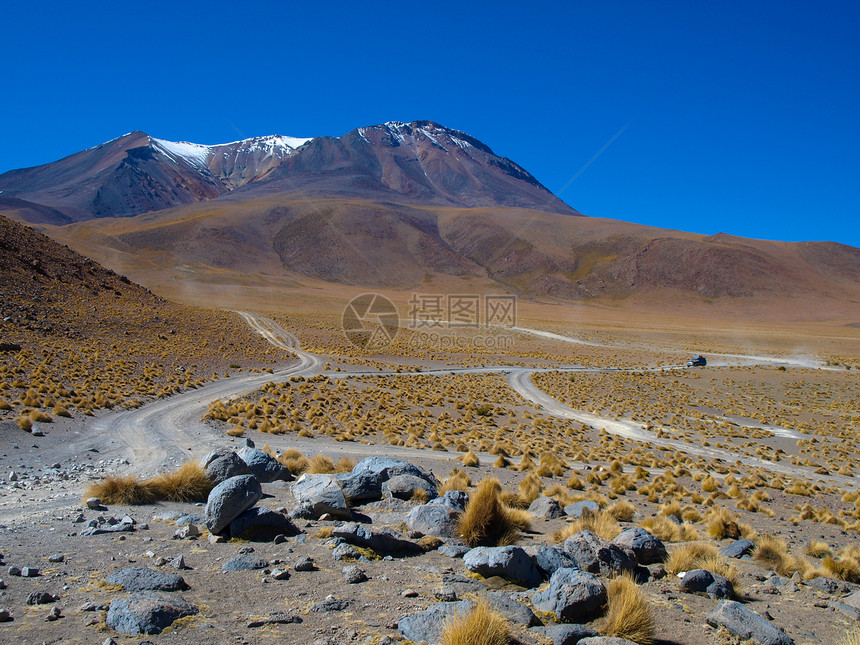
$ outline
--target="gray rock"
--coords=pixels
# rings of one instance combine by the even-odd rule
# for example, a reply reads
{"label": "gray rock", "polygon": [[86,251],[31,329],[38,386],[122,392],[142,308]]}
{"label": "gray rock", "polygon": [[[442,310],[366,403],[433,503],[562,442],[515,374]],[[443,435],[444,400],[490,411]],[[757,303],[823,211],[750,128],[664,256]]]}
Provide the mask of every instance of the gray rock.
{"label": "gray rock", "polygon": [[230,522],[229,529],[231,537],[258,540],[273,540],[276,535],[295,535],[300,532],[287,515],[263,508],[256,507],[247,510]]}
{"label": "gray rock", "polygon": [[53,603],[60,598],[47,592],[41,591],[39,592],[34,592],[29,594],[26,600],[26,605],[36,605]]}
{"label": "gray rock", "polygon": [[154,515],[152,519],[155,521],[174,522],[181,517],[183,517],[185,514],[179,511],[164,511],[158,513]]}
{"label": "gray rock", "polygon": [[364,502],[378,500],[382,498],[381,480],[375,474],[366,472],[364,473],[356,473],[351,472],[335,474],[335,478],[339,481],[344,494],[349,504],[356,504]]}
{"label": "gray rock", "polygon": [[304,621],[300,616],[292,614],[287,614],[283,612],[274,612],[265,618],[252,620],[247,623],[247,628],[256,628],[274,624],[284,624],[301,623]]}
{"label": "gray rock", "polygon": [[681,578],[680,585],[681,590],[691,593],[705,593],[713,599],[734,598],[734,589],[732,583],[722,575],[702,569],[690,570]]}
{"label": "gray rock", "polygon": [[382,492],[383,496],[391,496],[399,499],[410,500],[418,491],[422,491],[425,495],[424,499],[434,499],[437,495],[437,488],[433,484],[422,478],[407,474],[394,476],[390,478],[382,484]]}
{"label": "gray rock", "polygon": [[456,490],[446,491],[442,496],[432,500],[427,504],[443,504],[459,512],[464,512],[469,500],[468,492]]}
{"label": "gray rock", "polygon": [[547,519],[555,519],[563,516],[565,513],[558,501],[550,497],[538,497],[529,506],[528,511],[535,517]]}
{"label": "gray rock", "polygon": [[415,507],[406,515],[406,524],[414,531],[426,535],[451,538],[456,537],[460,513],[447,505],[433,503]]}
{"label": "gray rock", "polygon": [[758,645],[793,645],[794,641],[768,621],[739,603],[731,600],[721,600],[717,607],[706,616],[706,622],[713,627],[724,627],[733,635],[743,639],[751,639]]}
{"label": "gray rock", "polygon": [[346,498],[337,478],[329,474],[303,474],[291,487],[292,493],[299,505],[310,508],[316,518],[326,513],[338,518],[351,519],[351,512],[347,503]]}
{"label": "gray rock", "polygon": [[752,540],[746,539],[739,539],[719,550],[720,554],[726,557],[738,559],[752,552],[755,548],[755,544]]}
{"label": "gray rock", "polygon": [[440,483],[433,474],[426,471],[419,467],[404,461],[382,456],[373,456],[361,460],[352,470],[352,474],[370,474],[376,477],[381,483],[393,477],[404,474],[419,477],[438,487]]}
{"label": "gray rock", "polygon": [[297,571],[300,572],[314,571],[316,568],[314,561],[311,557],[306,556],[296,561],[293,568]]}
{"label": "gray rock", "polygon": [[345,523],[333,529],[332,536],[340,539],[349,544],[360,547],[368,548],[381,555],[404,555],[421,553],[423,549],[417,544],[398,535],[391,530],[385,529],[375,531],[357,523]]}
{"label": "gray rock", "polygon": [[566,568],[555,571],[552,575],[547,589],[533,593],[530,597],[533,605],[536,609],[553,614],[558,622],[586,622],[595,616],[607,601],[607,592],[602,582],[592,574],[578,569]]}
{"label": "gray rock", "polygon": [[174,533],[174,538],[179,539],[188,539],[198,537],[201,535],[201,532],[197,525],[192,523],[189,523],[176,530]]}
{"label": "gray rock", "polygon": [[290,578],[289,572],[284,569],[276,568],[271,571],[271,577],[275,580],[286,580]]}
{"label": "gray rock", "polygon": [[0,608],[0,622],[8,622],[12,620],[12,615],[10,611],[6,608]]}
{"label": "gray rock", "polygon": [[162,592],[150,591],[142,591],[112,601],[107,616],[107,625],[119,633],[128,635],[145,634],[157,634],[161,632],[179,618],[197,614],[198,609],[178,595],[170,595]]}
{"label": "gray rock", "polygon": [[330,594],[322,601],[316,603],[309,608],[308,612],[321,613],[325,613],[335,611],[341,611],[350,606],[351,602],[349,599],[339,599]]}
{"label": "gray rock", "polygon": [[[860,591],[856,591],[841,600],[842,602],[859,610],[860,610]],[[835,580],[831,578],[818,578],[808,581],[810,585],[817,580],[824,581],[831,581],[837,585],[837,591],[844,591],[847,586],[843,582]]]}
{"label": "gray rock", "polygon": [[184,556],[180,555],[172,559],[170,563],[172,567],[178,570],[185,570],[189,568],[185,563]]}
{"label": "gray rock", "polygon": [[860,621],[860,610],[850,605],[843,602],[832,602],[834,601],[828,603],[828,607],[842,612],[846,616],[856,621]]}
{"label": "gray rock", "polygon": [[625,549],[632,551],[638,562],[643,565],[655,564],[663,562],[667,557],[667,551],[663,542],[658,538],[646,530],[640,527],[632,527],[621,532],[613,541],[613,543]]}
{"label": "gray rock", "polygon": [[464,555],[463,560],[466,568],[485,577],[499,576],[528,587],[535,587],[541,583],[541,576],[533,560],[524,549],[514,546],[505,546],[503,547],[477,547],[472,549]]}
{"label": "gray rock", "polygon": [[352,560],[369,561],[357,548],[350,544],[342,543],[335,547],[332,551],[332,556],[334,559],[339,561]]}
{"label": "gray rock", "polygon": [[39,569],[35,567],[28,567],[30,566],[21,568],[21,577],[39,577],[40,573]]}
{"label": "gray rock", "polygon": [[262,483],[267,483],[280,480],[285,481],[291,481],[293,476],[289,469],[270,455],[263,451],[245,447],[239,453],[239,457],[247,464],[248,472],[256,477]]}
{"label": "gray rock", "polygon": [[364,570],[355,565],[350,565],[343,567],[342,574],[345,581],[350,584],[356,584],[364,582],[369,579]]}
{"label": "gray rock", "polygon": [[583,514],[587,512],[594,513],[598,513],[600,509],[599,504],[591,500],[585,500],[573,503],[564,507],[564,513],[569,516],[576,518],[581,518]]}
{"label": "gray rock", "polygon": [[187,589],[188,586],[182,577],[176,574],[163,573],[144,567],[138,567],[119,570],[107,576],[104,581],[110,584],[122,585],[126,591],[133,592],[150,590],[167,591],[177,591]]}
{"label": "gray rock", "polygon": [[607,577],[627,571],[633,572],[638,564],[628,553],[618,546],[600,537],[588,530],[584,530],[567,538],[563,545],[563,550],[575,559],[579,568],[590,573],[597,573]]}
{"label": "gray rock", "polygon": [[208,497],[205,513],[207,526],[213,534],[218,534],[228,527],[231,522],[243,512],[254,505],[262,496],[262,490],[259,482],[254,475],[240,475],[226,480],[213,488]]}
{"label": "gray rock", "polygon": [[249,473],[248,465],[235,451],[224,448],[213,450],[201,459],[200,465],[213,484],[216,485],[230,478]]}
{"label": "gray rock", "polygon": [[505,617],[513,622],[526,627],[541,625],[541,621],[535,615],[529,607],[506,594],[502,592],[488,592],[484,596],[492,608]]}
{"label": "gray rock", "polygon": [[424,641],[434,644],[439,642],[445,620],[450,616],[465,615],[474,607],[474,602],[470,600],[463,600],[454,602],[441,602],[430,606],[425,611],[405,616],[398,621],[398,630],[407,640],[417,642]]}
{"label": "gray rock", "polygon": [[553,645],[576,645],[586,638],[600,635],[597,631],[585,625],[573,624],[561,624],[563,625],[540,626],[529,629],[529,633],[535,633],[550,639]]}
{"label": "gray rock", "polygon": [[102,503],[99,497],[89,497],[85,502],[88,509],[95,510],[100,510],[102,507]]}
{"label": "gray rock", "polygon": [[191,524],[200,525],[205,524],[205,517],[202,515],[193,513],[182,515],[175,520],[174,523],[175,526],[183,526]]}
{"label": "gray rock", "polygon": [[438,552],[449,557],[461,558],[472,548],[464,544],[444,544],[437,549]]}
{"label": "gray rock", "polygon": [[268,562],[259,558],[248,556],[237,556],[227,561],[222,565],[221,570],[225,572],[231,572],[262,569],[268,566]]}
{"label": "gray rock", "polygon": [[579,568],[575,559],[563,550],[545,545],[541,545],[534,554],[534,560],[536,565],[543,575],[548,578],[558,569],[567,568]]}
{"label": "gray rock", "polygon": [[579,641],[579,645],[638,645],[634,642],[626,639],[615,637],[596,636],[592,637],[587,637]]}
{"label": "gray rock", "polygon": [[64,554],[60,553],[55,553],[57,554],[53,554],[48,557],[48,561],[52,563],[60,563],[64,562],[65,558]]}
{"label": "gray rock", "polygon": [[111,525],[112,524],[108,524],[96,526],[90,526],[81,531],[81,536],[90,536],[109,533],[130,532],[134,532],[135,528],[133,524],[122,522]]}

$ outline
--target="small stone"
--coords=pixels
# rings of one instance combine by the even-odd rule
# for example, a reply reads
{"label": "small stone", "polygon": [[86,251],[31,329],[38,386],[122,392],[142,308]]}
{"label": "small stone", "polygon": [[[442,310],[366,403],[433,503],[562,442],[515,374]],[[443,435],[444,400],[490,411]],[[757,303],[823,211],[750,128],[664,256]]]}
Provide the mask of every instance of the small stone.
{"label": "small stone", "polygon": [[15,566],[9,566],[7,570],[7,573],[11,576],[15,576],[17,577],[21,576],[21,569]]}
{"label": "small stone", "polygon": [[179,570],[189,569],[186,564],[182,555],[180,555],[170,561],[171,566]]}
{"label": "small stone", "polygon": [[272,570],[271,577],[276,580],[285,580],[289,579],[290,575],[288,571],[284,569],[277,568]]}
{"label": "small stone", "polygon": [[283,534],[279,534],[274,537],[273,542],[275,544],[281,544],[287,541],[287,537]]}
{"label": "small stone", "polygon": [[57,597],[47,592],[34,592],[29,594],[26,600],[26,604],[29,605],[48,604],[56,601]]}
{"label": "small stone", "polygon": [[39,569],[35,567],[23,567],[21,570],[21,577],[38,577],[40,573]]}
{"label": "small stone", "polygon": [[54,621],[62,617],[63,617],[60,608],[55,606],[51,609],[46,618],[49,621]]}
{"label": "small stone", "polygon": [[313,559],[307,556],[300,559],[295,563],[293,568],[297,571],[300,572],[312,571],[316,569],[316,567]]}
{"label": "small stone", "polygon": [[0,608],[0,622],[8,622],[12,620],[12,616],[9,610],[5,608]]}
{"label": "small stone", "polygon": [[199,528],[194,524],[187,524],[174,532],[174,538],[179,539],[187,539],[197,537],[201,535]]}
{"label": "small stone", "polygon": [[405,598],[413,598],[418,597],[418,593],[415,590],[411,589],[407,589],[402,592],[401,591],[401,596]]}
{"label": "small stone", "polygon": [[209,544],[225,543],[227,539],[223,536],[214,534],[210,534],[208,537]]}
{"label": "small stone", "polygon": [[368,577],[362,569],[354,565],[348,565],[342,569],[343,576],[346,582],[350,584],[356,584],[367,581]]}
{"label": "small stone", "polygon": [[96,497],[91,497],[86,500],[86,504],[87,508],[94,510],[100,510],[102,507],[102,502],[100,498]]}
{"label": "small stone", "polygon": [[63,553],[58,553],[52,555],[48,557],[48,561],[54,563],[60,563],[64,562],[65,558]]}

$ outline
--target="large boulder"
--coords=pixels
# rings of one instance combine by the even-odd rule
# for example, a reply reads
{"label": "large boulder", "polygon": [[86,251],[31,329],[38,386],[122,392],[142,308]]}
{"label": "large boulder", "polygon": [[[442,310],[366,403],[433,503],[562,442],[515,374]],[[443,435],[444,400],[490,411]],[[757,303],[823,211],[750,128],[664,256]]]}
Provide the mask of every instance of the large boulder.
{"label": "large boulder", "polygon": [[442,504],[460,512],[464,512],[469,500],[469,496],[467,492],[458,490],[448,490],[440,497],[438,497],[427,503],[432,504]]}
{"label": "large boulder", "polygon": [[533,557],[536,565],[545,578],[549,578],[556,570],[564,568],[579,568],[575,559],[563,550],[545,545],[543,545],[538,548]]}
{"label": "large boulder", "polygon": [[241,450],[239,455],[246,464],[250,473],[257,477],[260,482],[264,483],[268,483],[280,480],[285,481],[293,481],[293,476],[289,469],[272,456],[263,451],[247,447]]}
{"label": "large boulder", "polygon": [[423,500],[434,499],[437,495],[437,487],[423,478],[412,475],[405,474],[392,477],[382,484],[382,493],[384,497],[394,497],[399,499],[410,500],[419,492],[424,495]]}
{"label": "large boulder", "polygon": [[558,501],[553,498],[544,496],[536,498],[529,506],[528,511],[532,516],[547,519],[555,519],[563,516],[565,513]]}
{"label": "large boulder", "polygon": [[353,468],[352,473],[356,475],[367,474],[375,476],[380,483],[399,475],[411,475],[421,478],[437,487],[441,484],[433,474],[419,467],[404,461],[382,456],[374,456],[363,459]]}
{"label": "large boulder", "polygon": [[369,472],[365,472],[357,473],[349,472],[347,473],[338,473],[334,475],[340,484],[344,495],[349,504],[358,504],[363,502],[374,501],[378,500],[382,498],[382,493],[381,482],[376,474]]}
{"label": "large boulder", "polygon": [[697,569],[686,572],[682,578],[679,585],[682,590],[689,593],[705,593],[713,599],[731,598],[734,597],[734,589],[732,583],[722,575],[702,569]]}
{"label": "large boulder", "polygon": [[368,548],[381,555],[402,555],[417,554],[423,552],[423,548],[418,544],[398,535],[389,529],[373,530],[356,523],[345,523],[333,529],[332,536],[340,539],[349,544],[360,547]]}
{"label": "large boulder", "polygon": [[262,498],[262,490],[259,482],[255,476],[249,474],[229,478],[213,488],[208,497],[205,513],[207,527],[214,534],[221,533],[235,518]]}
{"label": "large boulder", "polygon": [[599,504],[591,500],[583,500],[565,506],[563,510],[566,515],[579,519],[586,513],[590,513],[595,514],[599,512],[600,508]]}
{"label": "large boulder", "polygon": [[529,607],[503,592],[491,592],[486,593],[483,597],[486,599],[491,607],[500,614],[511,621],[525,627],[537,626],[542,624]]}
{"label": "large boulder", "polygon": [[318,517],[326,513],[338,518],[351,519],[351,512],[340,484],[334,476],[329,474],[303,474],[291,487],[292,493],[299,505],[310,509],[313,514]]}
{"label": "large boulder", "polygon": [[200,462],[201,467],[212,482],[216,485],[232,477],[242,475],[248,473],[248,466],[236,452],[229,449],[221,448],[212,451],[203,457]]}
{"label": "large boulder", "polygon": [[453,602],[442,602],[432,605],[423,611],[405,616],[398,621],[398,629],[406,640],[416,642],[424,641],[428,643],[434,644],[439,642],[446,619],[459,615],[461,616],[469,613],[476,604],[470,600],[462,600]]}
{"label": "large boulder", "polygon": [[549,586],[545,590],[535,592],[530,596],[533,606],[540,611],[553,614],[558,622],[575,623],[583,623],[592,619],[601,609],[607,600],[606,588],[596,576],[580,569],[567,568],[557,570],[550,578]]}
{"label": "large boulder", "polygon": [[255,540],[271,540],[277,535],[296,535],[301,531],[294,525],[288,516],[272,510],[258,507],[254,507],[245,511],[229,523],[229,530],[231,537]]}
{"label": "large boulder", "polygon": [[186,590],[188,586],[182,577],[175,574],[163,573],[144,567],[138,567],[119,570],[107,576],[104,582],[123,586],[126,591],[135,592],[148,590],[171,591]]}
{"label": "large boulder", "polygon": [[410,529],[421,534],[449,538],[456,537],[460,513],[447,505],[439,504],[427,504],[413,508],[406,516],[406,522]]}
{"label": "large boulder", "polygon": [[794,641],[764,618],[737,602],[729,600],[721,600],[717,607],[706,616],[706,622],[713,627],[724,627],[733,635],[741,639],[750,639],[757,645],[794,645]]}
{"label": "large boulder", "polygon": [[504,546],[502,547],[477,547],[472,549],[463,556],[464,565],[471,571],[485,577],[498,576],[527,587],[535,587],[541,583],[541,576],[532,558],[524,549],[514,546]]}
{"label": "large boulder", "polygon": [[563,544],[563,550],[571,556],[576,561],[579,568],[590,573],[598,573],[607,577],[619,574],[625,571],[634,571],[637,565],[636,560],[620,547],[588,530],[583,530],[567,538]]}
{"label": "large boulder", "polygon": [[222,565],[221,570],[225,572],[232,572],[254,570],[262,569],[268,566],[268,562],[262,559],[250,556],[238,556],[228,560]]}
{"label": "large boulder", "polygon": [[621,532],[613,541],[613,543],[623,548],[633,552],[639,564],[646,565],[664,562],[667,557],[667,551],[662,541],[658,538],[646,530],[640,527],[632,527]]}
{"label": "large boulder", "polygon": [[176,620],[183,617],[198,614],[198,609],[180,596],[154,591],[142,591],[130,595],[124,598],[117,598],[111,602],[106,621],[108,626],[120,633],[128,635],[147,634],[159,634]]}

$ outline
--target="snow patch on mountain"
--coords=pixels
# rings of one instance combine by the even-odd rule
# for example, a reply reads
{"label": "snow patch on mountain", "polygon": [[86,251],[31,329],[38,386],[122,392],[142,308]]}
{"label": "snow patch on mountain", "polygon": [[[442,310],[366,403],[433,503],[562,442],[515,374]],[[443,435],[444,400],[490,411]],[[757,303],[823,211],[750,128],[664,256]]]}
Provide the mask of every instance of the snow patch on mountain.
{"label": "snow patch on mountain", "polygon": [[152,138],[152,143],[176,161],[181,159],[192,165],[202,169],[207,167],[208,160],[211,150],[209,146],[185,142],[174,142]]}

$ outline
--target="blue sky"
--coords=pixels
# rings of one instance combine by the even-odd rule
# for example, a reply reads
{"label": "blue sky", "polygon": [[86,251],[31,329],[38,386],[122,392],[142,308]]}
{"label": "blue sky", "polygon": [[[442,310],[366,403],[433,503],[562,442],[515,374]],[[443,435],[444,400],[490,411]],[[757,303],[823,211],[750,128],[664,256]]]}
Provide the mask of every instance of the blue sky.
{"label": "blue sky", "polygon": [[559,196],[585,214],[709,234],[726,232],[742,236],[789,240],[826,239],[860,245],[860,2],[608,2],[596,1],[545,4],[516,2],[360,3],[212,2],[6,3],[0,53],[4,62],[0,106],[0,171],[48,162],[138,128],[160,138],[215,143],[274,133],[297,136],[340,135],[356,127],[394,120],[429,119],[470,133],[526,168],[556,194],[621,130],[620,134]]}

